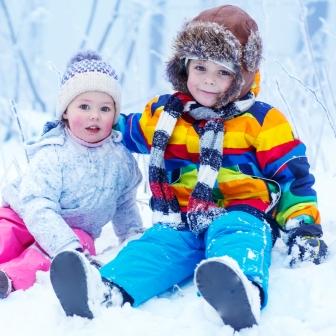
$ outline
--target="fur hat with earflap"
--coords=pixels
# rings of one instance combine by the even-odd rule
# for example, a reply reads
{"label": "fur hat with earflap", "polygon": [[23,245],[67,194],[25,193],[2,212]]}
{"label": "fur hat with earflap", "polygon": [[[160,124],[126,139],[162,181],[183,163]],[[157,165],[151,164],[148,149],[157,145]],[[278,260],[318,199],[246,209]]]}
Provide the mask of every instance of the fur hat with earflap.
{"label": "fur hat with earflap", "polygon": [[193,59],[210,60],[222,65],[234,74],[234,79],[229,89],[220,99],[215,107],[220,108],[225,106],[229,103],[246,95],[250,90],[259,67],[262,55],[262,43],[256,22],[244,11],[236,6],[230,4],[202,11],[198,16],[187,22],[176,38],[173,48],[174,53],[167,65],[167,75],[175,90],[188,93],[187,82],[187,63],[189,59]]}
{"label": "fur hat with earflap", "polygon": [[90,91],[99,91],[110,95],[113,99],[115,103],[116,114],[114,123],[116,123],[120,113],[121,97],[121,91],[115,70],[107,63],[103,61],[100,55],[93,51],[82,51],[72,57],[61,80],[61,85],[58,97],[57,110],[57,118],[60,120],[63,114],[73,99],[80,94]]}

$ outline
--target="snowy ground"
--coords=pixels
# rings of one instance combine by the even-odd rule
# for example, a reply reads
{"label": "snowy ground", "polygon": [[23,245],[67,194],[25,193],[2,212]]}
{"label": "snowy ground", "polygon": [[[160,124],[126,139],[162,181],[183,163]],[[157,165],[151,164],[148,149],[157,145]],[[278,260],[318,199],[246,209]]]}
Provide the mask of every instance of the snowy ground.
{"label": "snowy ground", "polygon": [[[203,336],[207,335],[222,336],[233,335],[233,329],[220,323],[202,303],[202,299],[197,296],[192,283],[188,283],[183,286],[150,301],[140,307],[135,309],[127,305],[122,308],[103,309],[98,317],[91,321],[77,317],[66,317],[53,293],[49,281],[49,274],[41,272],[34,287],[26,291],[17,291],[4,300],[0,301],[0,325],[1,335],[23,335],[28,336],[51,335],[100,335],[175,336],[184,335]],[[294,269],[287,267],[286,248],[279,240],[273,251],[273,262],[270,272],[269,304],[262,312],[260,325],[251,329],[242,331],[234,335],[255,336],[280,336],[303,335],[336,336],[335,306],[336,302],[336,247],[334,226],[336,221],[333,216],[332,194],[336,187],[336,175],[317,172],[317,184],[326,240],[330,247],[330,255],[324,264],[317,266],[306,263]],[[98,252],[102,261],[108,260],[119,250],[111,229],[107,227],[101,238],[97,242]],[[142,212],[145,220],[150,220],[150,213],[144,208]]]}

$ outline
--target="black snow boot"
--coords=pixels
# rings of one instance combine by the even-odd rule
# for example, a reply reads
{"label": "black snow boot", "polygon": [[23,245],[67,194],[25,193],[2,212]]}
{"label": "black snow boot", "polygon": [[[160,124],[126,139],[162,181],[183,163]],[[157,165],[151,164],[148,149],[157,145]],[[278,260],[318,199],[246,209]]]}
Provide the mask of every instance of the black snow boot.
{"label": "black snow boot", "polygon": [[10,279],[5,272],[0,270],[0,299],[4,299],[5,298],[9,295],[12,290],[12,284]]}
{"label": "black snow boot", "polygon": [[238,265],[234,265],[231,258],[224,257],[212,258],[202,262],[197,268],[195,272],[195,283],[201,295],[217,312],[220,316],[225,325],[229,325],[236,331],[251,327],[256,324],[260,313],[260,305],[259,290],[246,277],[242,272]]}
{"label": "black snow boot", "polygon": [[[107,290],[109,290],[102,280],[99,272],[97,268],[91,264],[84,254],[77,251],[64,251],[55,256],[51,264],[50,273],[50,280],[56,295],[67,316],[77,315],[83,317],[91,319],[94,317],[95,307],[100,306],[105,299]],[[110,292],[107,296],[111,297]]]}

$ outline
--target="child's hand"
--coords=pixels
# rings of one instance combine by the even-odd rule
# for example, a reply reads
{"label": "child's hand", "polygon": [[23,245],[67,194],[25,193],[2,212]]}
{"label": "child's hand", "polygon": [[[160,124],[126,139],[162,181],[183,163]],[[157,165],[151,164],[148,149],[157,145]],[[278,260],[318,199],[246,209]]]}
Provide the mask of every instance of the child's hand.
{"label": "child's hand", "polygon": [[182,101],[175,95],[177,94],[174,94],[170,96],[167,102],[164,107],[164,110],[167,112],[172,112],[174,116],[174,112],[182,113],[184,108]]}
{"label": "child's hand", "polygon": [[325,242],[321,239],[317,237],[311,236],[296,236],[295,238],[290,240],[288,253],[290,256],[290,266],[294,266],[297,262],[302,261],[310,261],[316,264],[320,264],[325,258],[328,252],[328,248]]}

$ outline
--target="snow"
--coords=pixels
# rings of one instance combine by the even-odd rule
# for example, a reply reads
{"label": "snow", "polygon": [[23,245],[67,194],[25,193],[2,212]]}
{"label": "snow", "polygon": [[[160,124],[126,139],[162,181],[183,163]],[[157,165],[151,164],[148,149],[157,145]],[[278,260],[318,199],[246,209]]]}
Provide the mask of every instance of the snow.
{"label": "snow", "polygon": [[[192,281],[174,288],[169,292],[151,300],[136,309],[127,304],[123,307],[101,308],[97,317],[92,321],[77,317],[66,317],[57,300],[50,285],[48,273],[40,272],[36,283],[30,290],[13,292],[7,299],[0,301],[1,335],[23,335],[27,336],[50,335],[114,335],[175,336],[191,334],[195,336],[216,335],[226,336],[234,333],[229,326],[222,325],[197,294]],[[289,268],[286,246],[279,240],[272,252],[272,264],[270,270],[269,303],[262,312],[259,326],[237,332],[235,335],[252,336],[280,336],[303,335],[336,336],[336,322],[334,310],[336,299],[336,244],[333,237],[335,221],[333,217],[333,210],[329,197],[322,197],[321,205],[325,238],[330,248],[330,253],[326,262],[318,266],[308,263],[299,264],[296,268]],[[118,250],[117,241],[110,226],[107,226],[97,242],[97,247],[100,259],[105,262],[114,256]],[[331,195],[336,187],[336,176],[327,174],[319,174],[318,192],[322,195]],[[150,220],[150,212],[146,211],[144,220]]]}
{"label": "snow", "polygon": [[[334,166],[336,141],[319,100],[312,94],[313,82],[312,78],[313,68],[306,53],[298,54],[298,48],[300,1],[284,0],[243,1],[233,1],[253,14],[260,25],[266,47],[263,69],[266,74],[263,78],[261,99],[277,106],[288,115],[297,133],[306,142],[312,166],[312,172],[315,176],[325,241],[330,246],[327,260],[319,266],[308,263],[302,263],[290,269],[286,246],[279,239],[273,250],[269,286],[269,303],[262,311],[259,326],[234,334],[245,336],[336,336],[335,304],[336,300],[336,276],[335,205],[336,175]],[[65,316],[51,288],[48,273],[39,272],[36,285],[26,291],[16,291],[4,300],[0,300],[0,334],[14,336],[60,335],[64,336],[89,335],[186,336],[224,336],[233,335],[233,329],[223,324],[197,294],[192,281],[174,287],[171,291],[151,300],[136,309],[128,305],[99,310],[98,316],[93,320]],[[80,15],[78,4],[74,0],[46,1],[35,0],[25,4],[29,8],[40,3],[26,20],[21,21],[26,12],[19,1],[6,1],[17,23],[19,46],[25,51],[35,76],[39,81],[41,96],[51,102],[55,95],[56,78],[62,70],[69,56],[79,44],[79,34],[83,33],[87,13]],[[189,1],[171,0],[166,3],[165,13],[168,29],[164,30],[162,49],[148,50],[148,41],[143,36],[148,33],[145,23],[151,18],[147,11],[142,17],[134,60],[127,68],[124,86],[124,111],[140,110],[148,97],[169,90],[169,85],[161,79],[164,61],[169,54],[169,41],[186,17],[191,17],[204,7],[204,1]],[[4,43],[0,65],[1,90],[0,101],[0,125],[13,128],[9,131],[17,136],[1,145],[0,155],[0,186],[25,165],[23,148],[18,140],[17,131],[13,123],[5,124],[7,101],[15,87],[14,71],[7,71],[18,67],[16,49],[7,42],[5,21],[1,15],[0,42]],[[131,22],[120,20],[115,24],[120,33],[112,34],[105,55],[109,53],[117,70],[123,68],[130,43],[126,38],[124,26],[135,31],[133,5],[144,11],[154,8],[160,14],[160,5],[151,6],[155,1],[134,1],[122,2],[122,18],[127,20],[129,12]],[[43,124],[51,115],[51,103],[47,114],[39,112],[35,101],[35,110],[26,101],[32,98],[23,73],[20,84],[21,103],[17,108],[27,137],[36,134]],[[100,260],[105,262],[114,257],[120,248],[111,227],[107,226],[96,243]],[[335,53],[335,2],[328,1],[334,10],[322,27],[328,36],[321,57],[332,61]],[[101,37],[106,24],[106,17],[115,5],[106,0],[100,8],[99,19],[89,38],[88,47],[96,46],[93,36]],[[139,195],[139,204],[145,223],[150,226],[151,214],[146,204],[147,197],[146,186],[142,186]],[[160,58],[161,70],[155,72],[157,83],[149,85],[148,64],[154,61],[147,56],[151,53]],[[26,38],[32,32],[26,26],[34,20],[42,33],[34,40]],[[333,111],[334,98],[333,86],[326,82],[327,105]],[[330,65],[323,63],[331,78],[336,68],[330,61]],[[146,161],[139,157],[140,168],[146,173]],[[223,3],[209,0],[209,7]],[[92,2],[82,3],[83,8],[90,7]],[[319,3],[306,0],[305,4]],[[120,43],[121,39],[125,39],[125,46]],[[63,39],[60,49],[60,35]]]}

